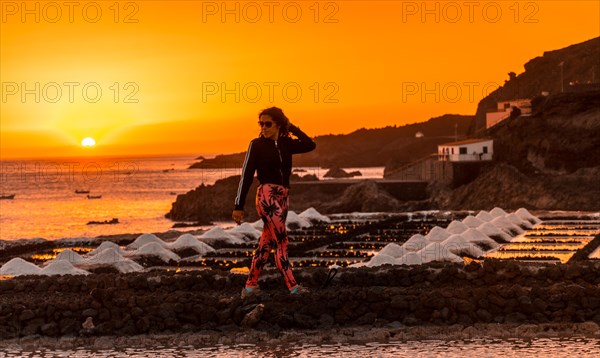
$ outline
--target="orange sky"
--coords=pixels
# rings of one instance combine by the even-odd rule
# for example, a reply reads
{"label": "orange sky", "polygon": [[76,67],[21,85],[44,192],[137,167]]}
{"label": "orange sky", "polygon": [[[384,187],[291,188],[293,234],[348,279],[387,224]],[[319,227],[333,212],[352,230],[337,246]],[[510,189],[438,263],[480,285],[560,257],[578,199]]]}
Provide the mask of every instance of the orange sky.
{"label": "orange sky", "polygon": [[[1,124],[0,158],[96,155],[128,155],[166,153],[224,153],[245,151],[248,141],[257,135],[256,115],[263,107],[281,106],[292,121],[311,135],[348,133],[363,126],[369,128],[418,122],[447,113],[474,114],[479,100],[506,80],[508,71],[523,72],[523,63],[546,52],[600,36],[600,1],[484,1],[480,2],[394,1],[254,1],[119,1],[118,13],[113,1],[28,2],[2,0],[0,26]],[[81,139],[90,136],[97,141],[95,148],[81,148]]]}

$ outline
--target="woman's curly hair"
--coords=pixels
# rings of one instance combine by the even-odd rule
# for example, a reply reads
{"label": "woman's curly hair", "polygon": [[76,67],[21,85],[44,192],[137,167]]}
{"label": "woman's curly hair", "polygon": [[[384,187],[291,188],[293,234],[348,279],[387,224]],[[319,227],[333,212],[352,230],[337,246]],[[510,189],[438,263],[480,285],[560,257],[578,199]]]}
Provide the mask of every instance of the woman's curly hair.
{"label": "woman's curly hair", "polygon": [[258,114],[259,120],[262,115],[269,115],[273,119],[274,123],[278,125],[280,128],[279,132],[279,136],[289,136],[289,128],[290,122],[281,109],[277,107],[271,107],[263,110]]}

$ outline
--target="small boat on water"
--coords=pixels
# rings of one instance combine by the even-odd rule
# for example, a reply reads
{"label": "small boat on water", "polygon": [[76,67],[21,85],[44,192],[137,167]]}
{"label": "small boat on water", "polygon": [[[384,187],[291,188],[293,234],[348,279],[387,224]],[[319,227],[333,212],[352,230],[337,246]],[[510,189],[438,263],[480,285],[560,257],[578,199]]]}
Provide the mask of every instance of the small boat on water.
{"label": "small boat on water", "polygon": [[95,196],[89,195],[87,195],[87,198],[90,199],[101,199],[102,197],[102,195]]}
{"label": "small boat on water", "polygon": [[78,194],[88,194],[91,192],[88,190],[75,190],[75,193]]}
{"label": "small boat on water", "polygon": [[11,194],[9,195],[2,195],[0,196],[0,200],[12,200],[14,199],[16,194]]}

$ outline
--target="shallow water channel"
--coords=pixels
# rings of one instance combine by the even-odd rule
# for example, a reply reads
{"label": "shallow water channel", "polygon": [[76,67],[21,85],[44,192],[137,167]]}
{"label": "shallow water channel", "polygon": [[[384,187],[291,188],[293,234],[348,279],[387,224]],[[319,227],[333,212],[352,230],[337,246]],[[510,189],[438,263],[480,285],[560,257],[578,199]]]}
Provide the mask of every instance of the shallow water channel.
{"label": "shallow water channel", "polygon": [[568,338],[506,339],[500,339],[440,340],[410,341],[383,343],[357,344],[276,346],[241,345],[229,346],[219,345],[212,347],[198,348],[190,346],[175,347],[131,348],[108,350],[90,350],[83,347],[71,350],[46,349],[42,348],[29,351],[17,347],[0,348],[0,357],[192,357],[345,357],[434,357],[464,357],[466,353],[470,356],[487,357],[600,357],[600,339],[594,338],[572,337]]}

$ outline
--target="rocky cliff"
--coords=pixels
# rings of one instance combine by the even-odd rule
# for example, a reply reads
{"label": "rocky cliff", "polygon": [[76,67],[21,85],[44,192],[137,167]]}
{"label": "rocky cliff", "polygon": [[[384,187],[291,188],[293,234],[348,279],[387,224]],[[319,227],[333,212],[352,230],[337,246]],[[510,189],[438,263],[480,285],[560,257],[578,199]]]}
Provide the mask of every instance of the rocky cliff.
{"label": "rocky cliff", "polygon": [[522,207],[533,209],[562,210],[600,210],[600,116],[600,92],[588,92],[586,93],[567,93],[551,96],[534,101],[534,115],[530,117],[522,117],[507,120],[487,131],[485,135],[494,139],[495,163],[484,170],[482,174],[472,182],[452,191],[436,185],[432,185],[432,205],[447,208],[491,209],[495,206],[511,209]]}
{"label": "rocky cliff", "polygon": [[562,91],[567,92],[575,91],[577,86],[571,86],[572,83],[586,84],[590,82],[600,83],[600,36],[593,39],[561,49],[546,52],[542,55],[527,62],[524,66],[525,72],[518,74],[511,72],[505,84],[479,102],[473,125],[470,129],[471,134],[482,133],[485,129],[486,112],[497,109],[497,102],[501,101],[524,98],[533,98],[540,96],[543,91],[552,94],[558,94]]}

